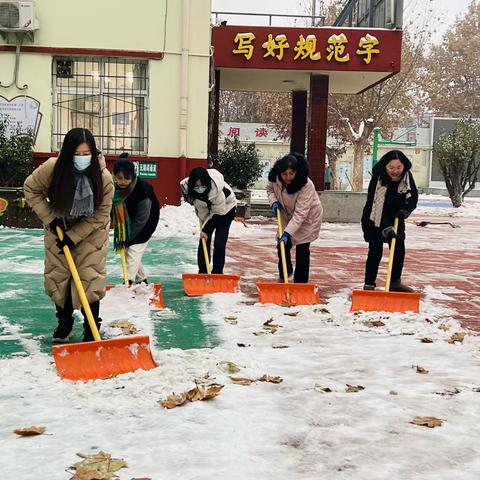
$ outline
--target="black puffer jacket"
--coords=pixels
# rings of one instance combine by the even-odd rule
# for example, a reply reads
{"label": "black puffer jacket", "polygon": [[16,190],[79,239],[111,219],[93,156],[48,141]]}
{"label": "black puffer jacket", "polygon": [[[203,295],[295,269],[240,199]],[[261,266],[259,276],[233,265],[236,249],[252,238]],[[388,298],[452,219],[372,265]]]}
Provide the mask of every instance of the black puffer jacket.
{"label": "black puffer jacket", "polygon": [[156,228],[159,220],[159,203],[152,186],[141,178],[137,178],[137,182],[131,194],[126,198],[125,203],[131,223],[131,230],[130,237],[127,242],[127,246],[130,245],[145,243],[149,240]]}
{"label": "black puffer jacket", "polygon": [[[382,235],[382,230],[389,226],[393,226],[394,220],[399,210],[406,210],[411,213],[415,210],[418,200],[418,191],[411,170],[412,165],[409,159],[401,151],[392,151],[383,156],[381,160],[375,166],[372,171],[372,177],[369,184],[368,191],[367,200],[363,210],[361,223],[365,241],[369,242],[380,239],[387,241]],[[410,188],[409,197],[407,200],[407,193],[398,193],[398,188],[399,182],[391,180],[386,171],[386,165],[393,159],[398,159],[404,164],[404,171],[403,175],[409,175]],[[377,183],[379,178],[387,189],[384,202],[380,227],[375,227],[374,222],[370,219]],[[401,240],[405,240],[405,223],[403,219],[399,218],[397,238]],[[392,158],[391,154],[395,153],[396,156]]]}

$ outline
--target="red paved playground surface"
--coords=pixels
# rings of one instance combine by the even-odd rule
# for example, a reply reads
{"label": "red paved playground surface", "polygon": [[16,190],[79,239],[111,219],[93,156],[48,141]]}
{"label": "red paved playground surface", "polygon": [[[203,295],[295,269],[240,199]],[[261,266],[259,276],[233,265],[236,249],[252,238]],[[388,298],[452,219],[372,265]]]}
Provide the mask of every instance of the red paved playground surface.
{"label": "red paved playground surface", "polygon": [[[469,218],[433,217],[415,213],[407,226],[407,253],[403,277],[403,281],[422,292],[434,292],[431,301],[450,307],[456,311],[452,316],[465,326],[480,331],[480,218]],[[323,224],[320,239],[311,249],[311,272],[310,281],[318,284],[322,298],[327,299],[345,289],[362,288],[364,266],[367,250],[366,245],[363,241],[359,224]],[[256,281],[275,282],[276,272],[276,253],[269,236],[259,240],[235,235],[229,243],[228,255],[233,262],[228,267],[228,273],[233,273],[234,267],[242,278],[241,290],[253,299],[257,298]],[[274,232],[276,227],[273,219],[252,219],[246,224],[261,225],[263,230]],[[425,227],[416,226],[413,222],[418,220],[454,222],[459,228],[453,228],[449,225],[429,225]],[[387,260],[387,248],[385,252],[376,285],[383,285]]]}

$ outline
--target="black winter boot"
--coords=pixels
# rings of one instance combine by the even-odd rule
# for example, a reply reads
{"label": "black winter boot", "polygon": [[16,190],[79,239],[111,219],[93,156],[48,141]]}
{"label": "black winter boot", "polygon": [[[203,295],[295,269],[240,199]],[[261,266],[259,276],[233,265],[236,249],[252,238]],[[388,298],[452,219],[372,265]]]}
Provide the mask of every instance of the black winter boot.
{"label": "black winter boot", "polygon": [[73,329],[74,322],[73,318],[59,318],[57,327],[53,333],[52,338],[53,343],[68,343]]}
{"label": "black winter boot", "polygon": [[[100,330],[100,327],[102,320],[99,316],[100,301],[95,301],[90,304],[90,308],[98,330]],[[82,313],[84,317],[84,331],[83,342],[95,341],[92,332],[88,321],[85,314],[84,310],[82,308]]]}
{"label": "black winter boot", "polygon": [[413,293],[416,291],[415,290],[408,286],[404,284],[402,284],[400,279],[396,280],[392,280],[390,287],[390,291],[395,292]]}
{"label": "black winter boot", "polygon": [[[84,329],[83,342],[88,342],[93,341],[95,340],[89,324],[87,319],[85,317],[84,322]],[[103,319],[99,318],[94,320],[98,330],[100,330],[100,328],[102,320]]]}

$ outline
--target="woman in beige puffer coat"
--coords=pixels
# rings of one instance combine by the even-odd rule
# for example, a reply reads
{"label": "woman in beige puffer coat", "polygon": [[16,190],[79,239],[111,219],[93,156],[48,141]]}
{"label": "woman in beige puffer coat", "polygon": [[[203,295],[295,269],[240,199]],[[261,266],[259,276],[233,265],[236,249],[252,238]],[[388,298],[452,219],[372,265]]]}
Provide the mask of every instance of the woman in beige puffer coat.
{"label": "woman in beige puffer coat", "polygon": [[[81,307],[62,248],[65,244],[69,246],[96,323],[100,326],[99,310],[100,300],[105,294],[106,263],[111,206],[114,188],[111,175],[106,168],[105,161],[102,156],[98,154],[94,138],[90,131],[82,128],[74,128],[66,134],[59,157],[49,159],[35,170],[24,182],[25,199],[45,226],[44,242],[45,246],[45,261],[44,282],[45,290],[55,303],[57,312],[58,325],[53,335],[53,342],[68,342],[73,328],[73,310]],[[84,321],[84,341],[93,341],[93,336],[87,321]],[[56,234],[57,224],[64,232],[64,240],[60,241]]]}
{"label": "woman in beige puffer coat", "polygon": [[310,255],[310,243],[318,238],[321,225],[323,210],[320,200],[312,180],[308,178],[309,170],[308,162],[302,154],[290,153],[277,161],[269,173],[267,191],[269,202],[276,217],[278,209],[281,213],[282,223],[284,229],[283,234],[278,239],[278,259],[279,281],[283,281],[283,272],[280,251],[280,241],[284,242],[286,256],[287,270],[289,277],[293,272],[290,251],[294,244],[296,248],[296,266],[294,274],[294,283],[308,283],[309,279]]}

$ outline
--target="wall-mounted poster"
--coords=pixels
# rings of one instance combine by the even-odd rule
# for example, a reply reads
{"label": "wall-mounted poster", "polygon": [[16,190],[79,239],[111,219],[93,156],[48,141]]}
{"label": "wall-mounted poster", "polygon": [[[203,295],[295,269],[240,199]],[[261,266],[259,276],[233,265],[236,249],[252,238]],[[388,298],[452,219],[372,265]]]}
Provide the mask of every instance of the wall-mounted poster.
{"label": "wall-mounted poster", "polygon": [[31,131],[35,139],[38,132],[42,116],[40,109],[40,102],[32,97],[28,96],[18,96],[11,99],[10,100],[0,95],[0,119],[7,119],[7,136],[11,136],[12,134],[17,132],[24,133]]}

